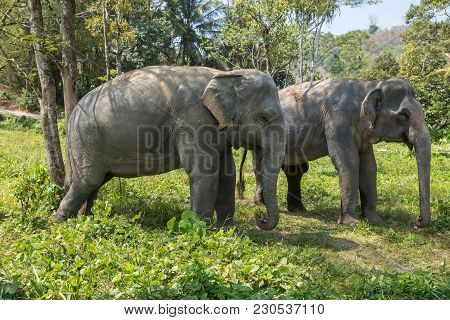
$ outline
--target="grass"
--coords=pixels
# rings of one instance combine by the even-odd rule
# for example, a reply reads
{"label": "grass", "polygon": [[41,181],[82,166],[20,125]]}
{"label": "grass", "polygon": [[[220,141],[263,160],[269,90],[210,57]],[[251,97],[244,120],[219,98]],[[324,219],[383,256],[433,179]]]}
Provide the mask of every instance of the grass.
{"label": "grass", "polygon": [[[419,210],[417,171],[414,157],[404,145],[383,143],[376,146],[378,169],[378,210],[383,218],[382,225],[374,226],[363,223],[356,226],[341,226],[336,223],[339,213],[339,196],[337,176],[328,157],[312,162],[303,182],[303,197],[308,213],[292,214],[286,211],[286,180],[280,175],[278,196],[282,214],[279,226],[271,232],[259,231],[253,220],[254,214],[263,212],[265,208],[256,206],[251,201],[254,184],[250,160],[246,163],[247,198],[237,202],[236,230],[215,232],[207,229],[189,213],[189,193],[187,176],[180,170],[158,176],[135,179],[113,179],[100,191],[100,200],[95,203],[94,216],[82,216],[62,224],[54,223],[52,216],[62,191],[49,183],[44,169],[42,139],[35,127],[0,123],[0,298],[7,299],[165,299],[196,298],[213,299],[288,298],[309,299],[450,299],[449,268],[449,245],[450,143],[444,141],[432,146],[431,200],[432,228],[413,229],[414,220]],[[240,158],[240,151],[236,151],[236,163]]]}

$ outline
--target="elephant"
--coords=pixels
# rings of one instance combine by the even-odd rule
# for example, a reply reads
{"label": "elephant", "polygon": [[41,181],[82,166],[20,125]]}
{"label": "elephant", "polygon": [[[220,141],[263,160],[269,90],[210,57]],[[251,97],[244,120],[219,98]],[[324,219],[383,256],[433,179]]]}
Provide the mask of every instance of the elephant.
{"label": "elephant", "polygon": [[[287,202],[288,212],[305,211],[301,196],[301,177],[308,169],[308,162],[329,155],[338,173],[341,202],[341,212],[338,224],[351,224],[360,222],[355,215],[359,192],[361,203],[361,217],[372,223],[379,223],[381,219],[376,210],[377,201],[376,178],[377,168],[372,145],[381,141],[392,142],[402,142],[415,151],[418,170],[420,205],[420,214],[416,221],[417,226],[422,227],[430,224],[430,175],[431,137],[426,125],[421,104],[416,100],[411,84],[403,79],[390,79],[382,81],[364,81],[353,79],[341,79],[319,81],[291,86],[278,91],[285,117],[286,139],[286,154],[282,169],[287,177],[288,187]],[[261,183],[260,156],[252,150],[254,171],[256,175],[256,189],[254,199],[255,203],[264,203],[264,187]],[[244,153],[237,187],[241,196],[244,189],[244,183],[242,175],[242,166],[245,159]]]}
{"label": "elephant", "polygon": [[71,114],[67,129],[67,144],[70,164],[72,168],[72,182],[56,213],[56,218],[61,221],[77,215],[81,206],[86,202],[86,211],[90,212],[99,188],[113,177],[129,178],[162,174],[182,167],[189,177],[191,209],[210,226],[215,210],[217,227],[228,227],[233,224],[233,217],[235,210],[235,171],[232,148],[260,149],[264,155],[260,163],[265,176],[262,181],[266,201],[267,217],[256,216],[256,223],[262,230],[272,230],[279,222],[279,212],[276,199],[277,177],[284,158],[285,148],[285,137],[284,120],[277,89],[271,77],[260,71],[248,69],[226,72],[204,67],[184,67],[154,66],[135,70],[121,75],[89,92],[78,103]]}

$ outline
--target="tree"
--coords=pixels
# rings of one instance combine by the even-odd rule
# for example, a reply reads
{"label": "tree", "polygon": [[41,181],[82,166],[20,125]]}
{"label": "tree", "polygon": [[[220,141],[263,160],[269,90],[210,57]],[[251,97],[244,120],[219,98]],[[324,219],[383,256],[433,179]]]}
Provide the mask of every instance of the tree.
{"label": "tree", "polygon": [[41,1],[39,0],[28,0],[28,5],[30,12],[30,18],[31,34],[35,37],[34,46],[34,51],[40,82],[42,92],[42,96],[40,100],[41,110],[41,121],[44,138],[45,155],[48,170],[51,181],[56,184],[62,186],[64,185],[64,164],[61,149],[57,123],[56,102],[56,88],[54,79],[51,70],[51,63],[47,54],[47,50],[45,46],[46,38],[43,19]]}
{"label": "tree", "polygon": [[27,2],[23,0],[19,1],[11,0],[0,0],[0,35],[0,78],[2,84],[10,86],[14,91],[19,92],[24,88],[28,91],[33,94],[39,90],[37,75],[35,71],[34,58],[29,21],[29,11],[27,7]]}
{"label": "tree", "polygon": [[110,75],[109,56],[108,49],[108,26],[107,22],[108,16],[108,12],[106,6],[106,0],[102,0],[101,4],[102,14],[102,19],[103,43],[104,53],[105,69],[106,75],[105,73],[106,81],[108,81],[110,77]]}
{"label": "tree", "polygon": [[264,71],[274,77],[277,85],[284,86],[289,75],[286,70],[297,55],[296,39],[297,35],[295,26],[288,21],[288,0],[256,0],[246,1],[238,0],[233,2],[233,6],[228,12],[224,25],[217,41],[211,45],[210,55],[218,61],[222,61],[226,68],[254,68]]}
{"label": "tree", "polygon": [[409,25],[409,30],[404,34],[403,39],[405,43],[405,48],[400,60],[400,74],[411,82],[415,90],[417,99],[420,101],[425,110],[425,114],[427,122],[433,129],[448,133],[450,122],[450,60],[448,54],[450,47],[449,37],[450,29],[448,9],[448,2],[440,0],[422,0],[419,6],[411,6],[406,16],[406,21]]}
{"label": "tree", "polygon": [[176,49],[172,42],[173,34],[172,25],[162,7],[148,6],[142,6],[133,10],[129,17],[128,23],[130,28],[134,34],[135,41],[135,45],[130,45],[124,46],[121,54],[122,60],[122,69],[126,71],[151,65],[171,65],[176,64]]}
{"label": "tree", "polygon": [[368,62],[368,58],[363,48],[363,44],[369,37],[368,32],[364,31],[356,30],[337,36],[325,36],[323,40],[323,48],[320,55],[324,58],[323,65],[325,72],[332,77],[339,78],[356,78],[360,77],[362,71]]}
{"label": "tree", "polygon": [[[339,13],[340,8],[343,6],[357,7],[366,4],[372,5],[380,1],[378,0],[293,0],[289,0],[291,9],[295,13],[296,21],[299,27],[298,45],[300,49],[298,63],[298,75],[297,82],[303,82],[307,67],[307,61],[309,61],[309,79],[311,83],[317,76],[317,71],[319,64],[323,61],[325,57],[321,55],[321,41],[323,37],[322,30],[323,26],[326,22],[330,23]],[[306,48],[309,54],[305,54]],[[324,51],[329,52],[328,49]]]}
{"label": "tree", "polygon": [[378,23],[377,20],[378,20],[377,16],[373,15],[370,15],[369,18],[369,33],[371,34],[376,33],[379,29]]}
{"label": "tree", "polygon": [[375,59],[373,63],[362,72],[362,78],[368,80],[384,80],[395,77],[399,76],[399,68],[400,70],[399,64],[394,55],[391,51],[385,51],[379,56]]}
{"label": "tree", "polygon": [[216,36],[222,23],[222,12],[224,8],[220,1],[214,0],[165,0],[167,18],[172,24],[174,36],[179,48],[178,61],[181,56],[181,64],[186,65],[192,65],[205,64],[204,50],[201,44],[207,39]]}
{"label": "tree", "polygon": [[[91,12],[86,19],[86,27],[95,39],[101,37],[102,43],[103,57],[105,65],[104,79],[109,80],[112,76],[122,73],[122,54],[124,46],[133,46],[135,43],[135,34],[129,23],[130,16],[136,11],[140,10],[143,6],[150,6],[151,1],[139,0],[95,0],[88,7],[86,11]],[[110,48],[114,52],[115,64],[115,70],[111,69]]]}
{"label": "tree", "polygon": [[[61,53],[62,51],[62,71],[64,102],[65,117],[66,127],[68,124],[69,118],[74,108],[78,101],[77,78],[77,62],[75,52],[75,0],[59,0],[61,16],[60,21],[60,29],[62,40]],[[72,178],[72,172],[70,162],[71,161],[67,160],[64,184],[67,192],[71,184]],[[68,150],[66,150],[67,159],[68,159],[69,159]]]}

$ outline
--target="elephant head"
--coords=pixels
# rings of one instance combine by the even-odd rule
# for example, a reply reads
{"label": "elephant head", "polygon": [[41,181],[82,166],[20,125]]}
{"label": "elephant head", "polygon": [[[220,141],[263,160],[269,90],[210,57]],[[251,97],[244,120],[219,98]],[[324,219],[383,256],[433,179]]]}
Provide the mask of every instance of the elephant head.
{"label": "elephant head", "polygon": [[279,213],[276,194],[278,174],[284,160],[285,146],[284,120],[277,89],[271,77],[264,73],[256,70],[237,70],[218,74],[209,82],[202,96],[203,103],[207,107],[218,122],[219,128],[226,131],[227,140],[231,146],[238,148],[242,147],[252,150],[260,150],[262,157],[261,172],[263,179],[264,196],[267,212],[267,218],[256,217],[257,225],[264,230],[271,230],[277,226],[279,219]]}
{"label": "elephant head", "polygon": [[416,225],[422,227],[430,224],[430,167],[431,145],[431,137],[426,125],[423,111],[421,105],[415,98],[413,90],[409,82],[402,79],[390,79],[379,83],[376,88],[370,91],[365,98],[362,106],[361,117],[367,121],[374,137],[379,140],[390,142],[404,142],[410,149],[414,148],[415,150],[418,169],[420,200],[420,215],[416,221]]}

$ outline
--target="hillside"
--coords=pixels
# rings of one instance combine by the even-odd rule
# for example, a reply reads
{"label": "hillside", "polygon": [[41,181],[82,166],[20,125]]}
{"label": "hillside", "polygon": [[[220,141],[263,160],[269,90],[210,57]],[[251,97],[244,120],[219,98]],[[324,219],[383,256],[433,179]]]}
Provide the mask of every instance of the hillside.
{"label": "hillside", "polygon": [[363,47],[366,53],[370,56],[375,58],[385,51],[393,51],[396,55],[400,55],[404,45],[402,40],[402,36],[407,29],[407,26],[395,26],[389,29],[383,29],[371,34],[369,38],[365,42]]}

